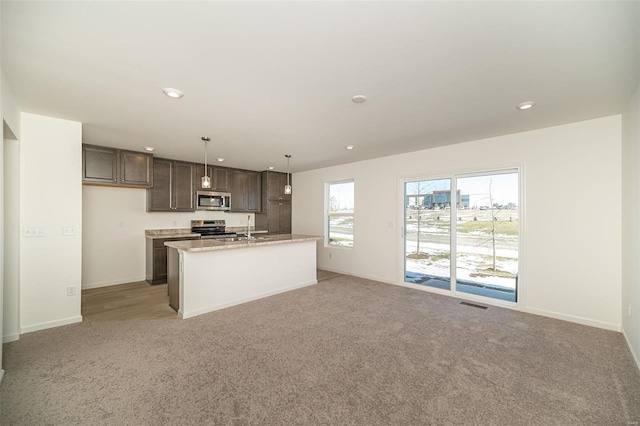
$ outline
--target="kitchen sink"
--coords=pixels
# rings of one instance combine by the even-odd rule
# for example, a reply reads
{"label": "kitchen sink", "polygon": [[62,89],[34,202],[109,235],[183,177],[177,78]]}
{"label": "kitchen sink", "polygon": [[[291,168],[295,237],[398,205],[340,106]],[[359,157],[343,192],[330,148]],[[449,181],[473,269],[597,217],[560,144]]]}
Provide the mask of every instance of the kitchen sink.
{"label": "kitchen sink", "polygon": [[252,236],[250,240],[247,236],[243,236],[239,237],[235,237],[223,238],[219,240],[221,241],[228,242],[247,241],[247,242],[252,241],[264,240],[268,238],[263,236],[257,237]]}

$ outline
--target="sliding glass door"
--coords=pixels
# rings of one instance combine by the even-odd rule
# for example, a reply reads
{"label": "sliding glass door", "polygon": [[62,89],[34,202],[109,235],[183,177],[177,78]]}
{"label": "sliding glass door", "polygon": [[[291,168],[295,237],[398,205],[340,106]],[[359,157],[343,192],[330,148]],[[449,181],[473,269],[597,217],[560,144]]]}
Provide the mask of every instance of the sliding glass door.
{"label": "sliding glass door", "polygon": [[459,174],[444,178],[406,181],[403,185],[404,199],[403,212],[404,222],[403,235],[404,239],[403,256],[404,282],[449,291],[469,294],[517,303],[519,228],[519,175],[516,169],[479,174]]}
{"label": "sliding glass door", "polygon": [[514,302],[517,302],[517,292],[519,229],[519,214],[518,205],[519,195],[518,172],[512,172],[490,174],[457,178],[457,191],[467,197],[458,210],[458,219],[456,223],[456,291]]}
{"label": "sliding glass door", "polygon": [[404,186],[404,234],[404,258],[405,282],[413,283],[448,290],[450,289],[451,266],[450,261],[451,248],[450,244],[451,220],[451,211],[449,197],[451,189],[451,179],[438,179],[406,182]]}

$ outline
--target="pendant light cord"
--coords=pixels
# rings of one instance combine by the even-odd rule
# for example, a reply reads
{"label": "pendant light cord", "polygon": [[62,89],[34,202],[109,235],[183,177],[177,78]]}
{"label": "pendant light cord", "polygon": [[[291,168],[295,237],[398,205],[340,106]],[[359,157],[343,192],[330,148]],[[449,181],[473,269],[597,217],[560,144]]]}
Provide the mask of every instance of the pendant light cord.
{"label": "pendant light cord", "polygon": [[204,173],[206,177],[207,175],[207,142],[205,139],[204,148]]}

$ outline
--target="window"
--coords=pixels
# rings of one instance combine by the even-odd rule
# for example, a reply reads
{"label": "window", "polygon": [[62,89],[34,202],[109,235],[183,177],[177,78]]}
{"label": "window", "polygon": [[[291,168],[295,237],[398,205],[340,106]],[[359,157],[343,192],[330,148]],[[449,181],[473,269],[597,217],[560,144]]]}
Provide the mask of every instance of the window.
{"label": "window", "polygon": [[327,217],[327,245],[347,247],[353,247],[354,237],[354,181],[345,181],[341,182],[328,184],[326,205]]}

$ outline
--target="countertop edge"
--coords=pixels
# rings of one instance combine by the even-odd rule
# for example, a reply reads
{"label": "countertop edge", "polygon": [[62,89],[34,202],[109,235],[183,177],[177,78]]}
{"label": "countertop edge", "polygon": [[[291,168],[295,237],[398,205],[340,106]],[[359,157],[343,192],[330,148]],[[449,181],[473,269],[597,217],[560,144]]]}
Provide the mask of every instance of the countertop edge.
{"label": "countertop edge", "polygon": [[181,251],[190,252],[188,253],[236,249],[273,245],[295,243],[309,241],[315,241],[322,240],[323,237],[306,235],[292,234],[282,234],[284,235],[272,236],[273,239],[253,241],[246,241],[224,242],[213,240],[195,240],[181,241],[165,242],[164,245]]}

